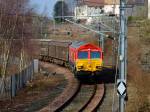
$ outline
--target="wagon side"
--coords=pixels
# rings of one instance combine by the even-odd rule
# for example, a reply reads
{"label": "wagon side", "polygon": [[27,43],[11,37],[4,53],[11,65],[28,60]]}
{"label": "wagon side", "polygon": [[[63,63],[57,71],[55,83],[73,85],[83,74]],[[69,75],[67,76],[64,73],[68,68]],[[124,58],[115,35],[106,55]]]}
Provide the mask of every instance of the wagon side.
{"label": "wagon side", "polygon": [[52,61],[56,61],[55,62],[60,64],[65,63],[69,62],[68,61],[69,48],[69,44],[70,46],[71,42],[64,42],[60,41],[62,42],[58,41],[50,41],[48,47],[48,56],[52,59],[54,60]]}
{"label": "wagon side", "polygon": [[48,45],[49,41],[40,41],[40,47],[41,45],[40,52],[40,59],[43,60],[48,61]]}

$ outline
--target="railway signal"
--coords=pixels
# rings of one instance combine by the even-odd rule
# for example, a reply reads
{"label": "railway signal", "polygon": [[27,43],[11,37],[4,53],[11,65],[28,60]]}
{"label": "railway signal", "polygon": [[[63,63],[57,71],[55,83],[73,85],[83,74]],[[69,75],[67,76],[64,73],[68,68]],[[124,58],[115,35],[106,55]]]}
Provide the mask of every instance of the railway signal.
{"label": "railway signal", "polygon": [[117,93],[121,96],[125,97],[126,95],[127,89],[125,81],[123,81],[119,80],[117,83]]}

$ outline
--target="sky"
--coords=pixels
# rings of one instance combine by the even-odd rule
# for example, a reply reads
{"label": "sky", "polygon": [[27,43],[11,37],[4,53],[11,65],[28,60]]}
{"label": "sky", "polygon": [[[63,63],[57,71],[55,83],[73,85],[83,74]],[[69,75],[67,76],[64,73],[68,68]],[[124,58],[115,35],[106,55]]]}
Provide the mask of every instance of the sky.
{"label": "sky", "polygon": [[53,15],[53,8],[57,0],[30,0],[30,3],[31,7],[34,7],[34,9],[37,13],[45,15],[49,15],[47,16],[52,17]]}

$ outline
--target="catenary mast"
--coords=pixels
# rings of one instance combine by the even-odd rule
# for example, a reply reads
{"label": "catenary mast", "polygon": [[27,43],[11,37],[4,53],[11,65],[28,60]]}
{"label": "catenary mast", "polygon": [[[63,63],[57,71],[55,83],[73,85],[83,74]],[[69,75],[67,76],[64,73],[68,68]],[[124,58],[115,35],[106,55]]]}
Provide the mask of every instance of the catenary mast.
{"label": "catenary mast", "polygon": [[119,75],[118,86],[117,84],[118,88],[117,88],[119,95],[119,112],[124,112],[125,110],[125,105],[126,89],[126,83],[127,67],[127,34],[126,36],[127,32],[127,20],[125,15],[126,7],[126,0],[120,0],[120,29],[119,44],[119,60],[120,64],[119,69]]}

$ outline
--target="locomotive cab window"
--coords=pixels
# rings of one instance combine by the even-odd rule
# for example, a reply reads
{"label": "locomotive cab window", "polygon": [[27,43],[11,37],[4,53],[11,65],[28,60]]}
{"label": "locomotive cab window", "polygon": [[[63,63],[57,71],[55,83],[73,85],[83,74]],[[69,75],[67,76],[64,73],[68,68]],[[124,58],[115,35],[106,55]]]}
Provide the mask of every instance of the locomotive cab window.
{"label": "locomotive cab window", "polygon": [[96,59],[101,57],[100,54],[100,52],[96,51],[91,51],[90,55],[91,57],[91,59]]}
{"label": "locomotive cab window", "polygon": [[88,52],[86,51],[79,51],[78,54],[78,59],[88,59]]}

